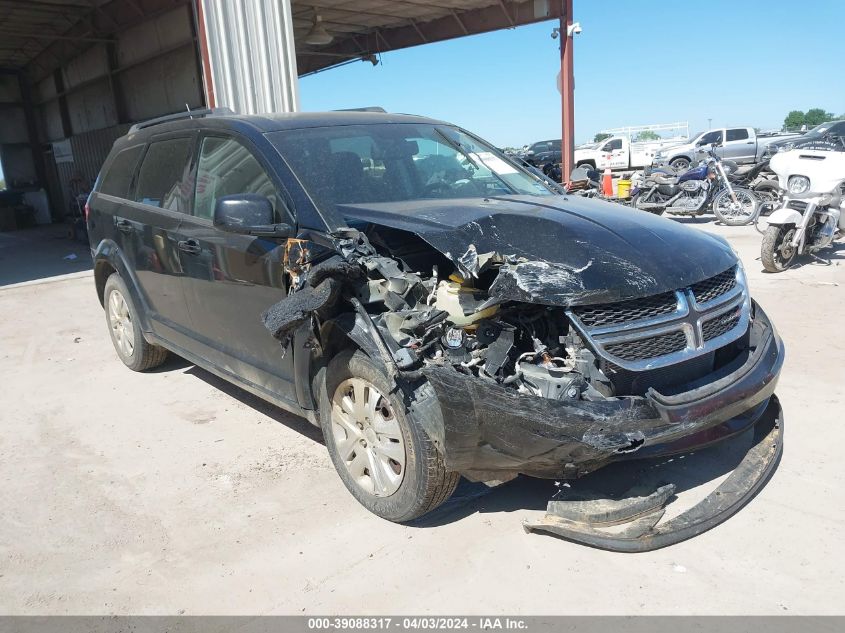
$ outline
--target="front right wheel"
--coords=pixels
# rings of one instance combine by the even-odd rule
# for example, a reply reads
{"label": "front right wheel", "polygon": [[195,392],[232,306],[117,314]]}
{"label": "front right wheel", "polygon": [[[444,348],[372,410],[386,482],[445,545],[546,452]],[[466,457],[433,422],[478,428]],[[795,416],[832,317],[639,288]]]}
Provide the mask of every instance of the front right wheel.
{"label": "front right wheel", "polygon": [[326,391],[322,398],[320,420],[326,444],[335,468],[347,489],[364,507],[382,518],[396,522],[410,521],[431,511],[447,500],[453,493],[460,477],[459,473],[447,471],[442,456],[406,407],[404,393],[387,375],[382,366],[360,351],[341,352],[329,363],[326,373]]}
{"label": "front right wheel", "polygon": [[792,264],[797,254],[797,249],[791,243],[795,233],[795,225],[770,225],[764,234],[761,249],[761,259],[765,270],[772,273],[783,272]]}

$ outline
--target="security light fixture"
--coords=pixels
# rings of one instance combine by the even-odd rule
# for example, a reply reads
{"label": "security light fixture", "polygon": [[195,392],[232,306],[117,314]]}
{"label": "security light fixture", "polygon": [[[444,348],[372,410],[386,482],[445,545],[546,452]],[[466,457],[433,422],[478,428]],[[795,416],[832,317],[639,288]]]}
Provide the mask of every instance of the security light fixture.
{"label": "security light fixture", "polygon": [[330,44],[334,38],[325,28],[322,23],[322,18],[319,14],[315,14],[313,25],[311,29],[305,38],[305,43],[311,45],[320,46]]}

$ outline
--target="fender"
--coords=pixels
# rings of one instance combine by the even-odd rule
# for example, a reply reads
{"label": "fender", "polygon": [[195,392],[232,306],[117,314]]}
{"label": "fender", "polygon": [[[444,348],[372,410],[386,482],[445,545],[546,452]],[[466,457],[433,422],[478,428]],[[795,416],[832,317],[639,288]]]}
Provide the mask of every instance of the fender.
{"label": "fender", "polygon": [[98,297],[102,304],[102,288],[98,281],[98,267],[106,263],[112,267],[122,278],[130,294],[134,305],[138,307],[138,319],[143,333],[153,332],[147,318],[148,306],[141,292],[139,283],[132,267],[126,264],[124,253],[114,241],[106,238],[100,241],[96,247],[92,249],[92,259],[94,263],[95,279],[97,286]]}
{"label": "fender", "polygon": [[[373,337],[379,335],[372,332],[370,326],[359,313],[346,312],[324,323],[320,329],[320,336],[322,351],[322,359],[318,360],[304,348],[295,344],[294,353],[294,361],[297,366],[296,377],[297,400],[306,411],[315,409],[325,385],[325,368],[329,359],[346,346],[347,341],[351,341],[372,359],[381,359],[384,353]],[[445,427],[438,398],[428,381],[421,381],[416,372],[407,372],[402,375],[403,383],[413,396],[407,399],[408,408],[414,418],[445,459]],[[307,371],[303,371],[300,362],[308,365]],[[313,380],[305,376],[314,376]]]}
{"label": "fender", "polygon": [[766,221],[770,225],[780,225],[795,224],[796,226],[800,225],[803,216],[797,211],[793,209],[782,207],[772,212]]}

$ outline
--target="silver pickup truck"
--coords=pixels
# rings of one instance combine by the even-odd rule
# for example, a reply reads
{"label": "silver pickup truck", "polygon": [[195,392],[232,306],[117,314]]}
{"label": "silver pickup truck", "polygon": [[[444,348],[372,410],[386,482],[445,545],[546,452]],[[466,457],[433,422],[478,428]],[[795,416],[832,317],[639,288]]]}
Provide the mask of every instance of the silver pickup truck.
{"label": "silver pickup truck", "polygon": [[684,170],[701,158],[699,151],[703,146],[715,143],[721,145],[716,148],[717,154],[723,158],[731,160],[737,163],[755,163],[761,160],[766,151],[766,146],[773,141],[798,136],[797,134],[786,134],[771,136],[758,136],[753,127],[735,127],[733,128],[718,128],[694,135],[688,143],[673,146],[663,149],[655,155],[653,161],[653,165],[669,165],[677,170]]}

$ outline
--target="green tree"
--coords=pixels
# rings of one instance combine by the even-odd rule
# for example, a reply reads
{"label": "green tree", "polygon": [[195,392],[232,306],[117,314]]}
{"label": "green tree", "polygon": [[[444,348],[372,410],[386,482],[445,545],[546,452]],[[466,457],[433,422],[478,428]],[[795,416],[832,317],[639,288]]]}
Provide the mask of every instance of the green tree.
{"label": "green tree", "polygon": [[805,124],[805,116],[803,112],[799,110],[794,110],[789,112],[784,121],[784,127],[789,130],[798,129]]}
{"label": "green tree", "polygon": [[6,188],[5,181],[4,179],[0,178],[0,190],[4,190]]}
{"label": "green tree", "polygon": [[661,138],[658,134],[651,130],[644,130],[637,135],[636,140],[639,141],[643,141],[658,140]]}
{"label": "green tree", "polygon": [[597,143],[611,137],[613,135],[606,133],[598,133],[594,135],[594,137],[593,142]]}
{"label": "green tree", "polygon": [[833,119],[833,114],[821,108],[814,108],[807,111],[804,116],[804,122],[808,127],[812,127]]}

